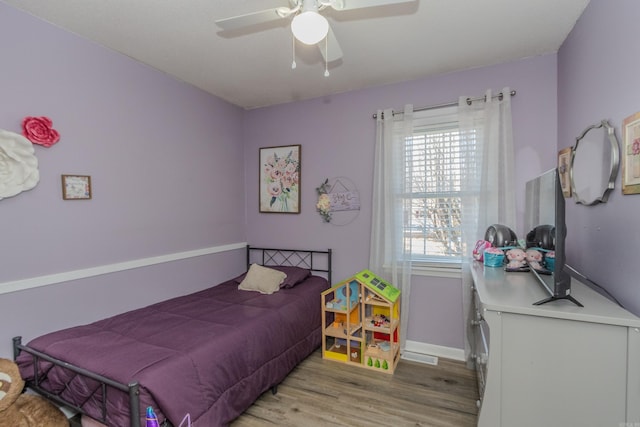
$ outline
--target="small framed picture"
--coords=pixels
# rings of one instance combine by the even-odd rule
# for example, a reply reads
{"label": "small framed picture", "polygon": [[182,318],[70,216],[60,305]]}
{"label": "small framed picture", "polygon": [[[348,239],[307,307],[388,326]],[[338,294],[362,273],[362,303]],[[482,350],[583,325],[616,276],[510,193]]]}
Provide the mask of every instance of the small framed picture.
{"label": "small framed picture", "polygon": [[570,169],[572,152],[573,148],[569,147],[564,149],[563,149],[558,152],[558,169],[561,186],[564,197],[568,198],[572,196],[571,188],[570,175]]}
{"label": "small framed picture", "polygon": [[301,145],[284,146],[260,148],[260,154],[259,211],[263,213],[285,213],[296,214],[300,213],[300,179]]}
{"label": "small framed picture", "polygon": [[92,198],[91,187],[91,177],[86,175],[61,175],[62,183],[62,194],[64,200],[83,200]]}
{"label": "small framed picture", "polygon": [[624,119],[622,129],[623,134],[622,161],[622,194],[640,194],[640,111]]}

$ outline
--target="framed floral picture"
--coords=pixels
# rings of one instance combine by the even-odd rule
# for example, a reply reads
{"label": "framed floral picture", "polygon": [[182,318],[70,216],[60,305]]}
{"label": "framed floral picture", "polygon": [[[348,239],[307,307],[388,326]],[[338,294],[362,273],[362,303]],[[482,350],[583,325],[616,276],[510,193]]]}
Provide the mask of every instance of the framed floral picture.
{"label": "framed floral picture", "polygon": [[569,147],[559,151],[558,156],[558,169],[561,186],[564,197],[567,198],[571,197],[572,193],[571,191],[570,172],[570,168],[572,152],[573,148]]}
{"label": "framed floral picture", "polygon": [[622,194],[640,194],[640,111],[624,119],[622,129],[623,136],[622,159]]}
{"label": "framed floral picture", "polygon": [[300,213],[300,187],[301,145],[284,146],[260,148],[259,160],[260,164],[259,185],[259,209],[261,213]]}
{"label": "framed floral picture", "polygon": [[62,194],[64,200],[74,200],[91,199],[92,195],[91,190],[91,177],[84,175],[62,175]]}

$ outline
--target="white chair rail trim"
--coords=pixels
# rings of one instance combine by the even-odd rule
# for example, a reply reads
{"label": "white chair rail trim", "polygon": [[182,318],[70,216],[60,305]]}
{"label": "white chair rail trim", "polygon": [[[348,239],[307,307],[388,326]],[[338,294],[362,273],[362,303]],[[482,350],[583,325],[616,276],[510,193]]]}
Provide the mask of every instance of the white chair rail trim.
{"label": "white chair rail trim", "polygon": [[71,271],[17,280],[0,283],[0,294],[2,294],[40,287],[75,280],[111,273],[154,265],[179,260],[218,253],[244,248],[248,244],[245,242],[229,244],[199,249],[158,256],[128,261]]}

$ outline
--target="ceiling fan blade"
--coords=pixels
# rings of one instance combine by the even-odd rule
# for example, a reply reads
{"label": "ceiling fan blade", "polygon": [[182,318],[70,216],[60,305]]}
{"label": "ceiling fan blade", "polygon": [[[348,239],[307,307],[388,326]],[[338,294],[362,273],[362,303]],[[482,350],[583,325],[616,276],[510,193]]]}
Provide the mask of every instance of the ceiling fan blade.
{"label": "ceiling fan blade", "polygon": [[224,30],[233,30],[281,19],[286,15],[282,16],[282,8],[275,8],[261,11],[218,20],[214,22]]}
{"label": "ceiling fan blade", "polygon": [[342,50],[330,26],[325,40],[321,41],[317,45],[322,55],[326,62],[331,62],[342,58],[343,54]]}
{"label": "ceiling fan blade", "polygon": [[349,10],[370,7],[381,6],[393,4],[413,2],[416,0],[331,0],[331,5],[334,9],[339,10]]}

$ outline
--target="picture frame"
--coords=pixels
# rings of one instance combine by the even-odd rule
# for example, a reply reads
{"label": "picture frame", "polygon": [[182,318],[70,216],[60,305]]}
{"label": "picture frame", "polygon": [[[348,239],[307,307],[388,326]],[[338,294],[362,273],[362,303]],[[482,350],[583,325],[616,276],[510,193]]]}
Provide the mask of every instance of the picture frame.
{"label": "picture frame", "polygon": [[61,175],[62,187],[62,194],[63,200],[86,200],[92,198],[92,194],[91,177],[87,175]]}
{"label": "picture frame", "polygon": [[623,136],[622,159],[622,193],[626,195],[633,194],[640,194],[640,111],[623,120],[622,131]]}
{"label": "picture frame", "polygon": [[301,166],[301,144],[284,146],[259,148],[259,213],[277,213],[300,214],[300,188]]}
{"label": "picture frame", "polygon": [[561,186],[563,194],[565,198],[570,198],[572,195],[572,190],[570,170],[571,160],[572,162],[573,147],[568,147],[563,149],[558,152],[558,169]]}

